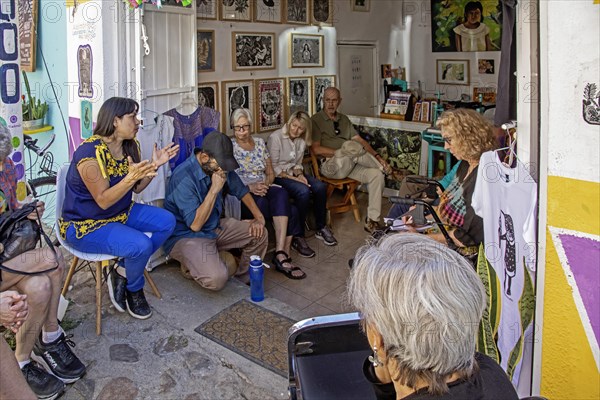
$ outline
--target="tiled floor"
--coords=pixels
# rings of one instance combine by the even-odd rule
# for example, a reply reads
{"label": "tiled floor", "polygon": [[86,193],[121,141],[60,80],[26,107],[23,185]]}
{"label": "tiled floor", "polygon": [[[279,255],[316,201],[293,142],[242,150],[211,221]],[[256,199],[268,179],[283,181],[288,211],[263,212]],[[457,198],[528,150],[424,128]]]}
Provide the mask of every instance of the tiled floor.
{"label": "tiled floor", "polygon": [[[293,280],[278,272],[273,268],[265,271],[265,290],[267,295],[278,299],[302,311],[307,317],[349,312],[354,311],[347,303],[345,298],[346,282],[349,275],[348,260],[354,257],[356,250],[365,243],[369,235],[363,230],[364,221],[356,222],[351,212],[341,214],[332,215],[333,232],[338,241],[338,246],[327,246],[313,236],[313,232],[308,233],[311,237],[307,238],[308,243],[316,251],[316,256],[312,258],[302,258],[293,249],[291,255],[294,264],[302,268],[308,276],[302,280]],[[361,209],[361,216],[363,220],[366,214],[367,193],[360,193],[356,196]],[[383,199],[384,211],[388,209],[387,200]],[[272,254],[267,254],[267,262],[271,262]]]}

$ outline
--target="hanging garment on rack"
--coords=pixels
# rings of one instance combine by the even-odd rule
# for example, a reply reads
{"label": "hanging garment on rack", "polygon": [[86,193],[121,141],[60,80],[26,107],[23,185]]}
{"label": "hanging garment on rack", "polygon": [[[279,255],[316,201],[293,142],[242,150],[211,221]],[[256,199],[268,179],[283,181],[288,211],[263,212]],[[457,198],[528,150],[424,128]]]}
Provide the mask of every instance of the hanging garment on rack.
{"label": "hanging garment on rack", "polygon": [[172,159],[170,163],[172,169],[187,159],[192,153],[195,147],[201,147],[202,145],[204,136],[213,130],[218,128],[220,116],[219,112],[211,108],[200,106],[191,115],[183,115],[174,108],[163,114],[174,118],[174,131],[173,142],[180,145],[179,155]]}
{"label": "hanging garment on rack", "polygon": [[502,163],[495,151],[483,153],[480,159],[475,190],[472,200],[472,206],[476,213],[483,218],[484,224],[485,255],[495,272],[498,282],[488,282],[491,288],[498,284],[497,299],[489,299],[498,302],[500,313],[498,328],[497,350],[500,354],[500,364],[510,376],[515,387],[518,385],[524,347],[532,345],[532,341],[526,339],[528,333],[532,328],[531,322],[534,310],[534,290],[533,286],[536,257],[536,223],[537,185],[522,162],[518,161],[515,168],[511,168]]}
{"label": "hanging garment on rack", "polygon": [[[165,115],[159,115],[156,119],[156,124],[152,124],[148,127],[140,126],[137,135],[137,139],[140,145],[141,157],[142,160],[151,160],[153,149],[155,144],[160,149],[172,142],[174,133],[173,118]],[[171,169],[167,163],[158,168],[156,176],[141,193],[135,195],[135,202],[150,203],[156,200],[164,200],[167,180],[171,173]]]}

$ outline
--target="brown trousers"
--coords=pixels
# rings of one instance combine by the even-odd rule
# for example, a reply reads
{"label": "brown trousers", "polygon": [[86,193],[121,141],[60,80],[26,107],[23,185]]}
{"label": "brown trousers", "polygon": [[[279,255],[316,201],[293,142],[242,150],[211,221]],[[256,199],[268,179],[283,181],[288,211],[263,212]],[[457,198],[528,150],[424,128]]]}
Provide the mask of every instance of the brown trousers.
{"label": "brown trousers", "polygon": [[217,230],[217,239],[199,238],[186,238],[178,240],[171,251],[170,256],[185,266],[196,282],[206,289],[218,291],[224,287],[229,277],[228,268],[218,255],[220,250],[241,249],[242,253],[239,265],[234,275],[243,282],[249,282],[248,270],[251,255],[259,255],[263,260],[266,253],[268,242],[268,236],[266,228],[262,236],[257,238],[250,235],[249,230],[249,221],[241,221],[231,218],[223,218],[220,222],[221,228]]}

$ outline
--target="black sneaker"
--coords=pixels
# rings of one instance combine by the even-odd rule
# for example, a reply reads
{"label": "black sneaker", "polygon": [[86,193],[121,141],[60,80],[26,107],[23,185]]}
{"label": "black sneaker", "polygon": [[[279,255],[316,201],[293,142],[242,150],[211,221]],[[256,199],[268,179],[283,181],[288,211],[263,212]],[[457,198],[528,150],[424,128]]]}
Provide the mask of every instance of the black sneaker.
{"label": "black sneaker", "polygon": [[55,376],[65,383],[73,383],[83,376],[86,372],[86,368],[73,352],[71,351],[70,347],[74,347],[75,343],[70,339],[74,336],[71,334],[66,336],[63,332],[58,339],[51,343],[43,343],[41,336],[37,339],[30,357],[39,364],[49,373]]}
{"label": "black sneaker", "polygon": [[152,311],[146,299],[142,288],[140,290],[133,292],[126,290],[126,303],[129,314],[135,318],[142,319],[147,319],[152,315]]}
{"label": "black sneaker", "polygon": [[314,257],[315,255],[315,251],[309,247],[308,243],[306,242],[305,238],[301,237],[294,237],[292,241],[291,247],[298,252],[300,256],[308,258]]}
{"label": "black sneaker", "polygon": [[325,227],[321,229],[316,231],[315,236],[317,238],[321,240],[328,246],[332,246],[337,245],[337,241],[332,232],[328,226],[325,226]]}
{"label": "black sneaker", "polygon": [[21,368],[21,371],[30,388],[39,399],[48,400],[54,400],[60,395],[61,395],[65,388],[65,384],[59,379],[30,362]]}
{"label": "black sneaker", "polygon": [[110,268],[110,272],[105,277],[107,284],[110,299],[116,310],[120,312],[125,312],[127,307],[126,306],[126,289],[127,279],[118,274],[115,266],[114,268]]}

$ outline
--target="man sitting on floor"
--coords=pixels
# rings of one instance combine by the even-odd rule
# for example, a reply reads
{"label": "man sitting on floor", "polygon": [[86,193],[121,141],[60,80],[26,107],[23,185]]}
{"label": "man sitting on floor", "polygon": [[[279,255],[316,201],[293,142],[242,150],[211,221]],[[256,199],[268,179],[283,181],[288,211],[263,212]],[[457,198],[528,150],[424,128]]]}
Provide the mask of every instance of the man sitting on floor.
{"label": "man sitting on floor", "polygon": [[[228,268],[219,256],[219,250],[242,249],[241,259],[234,276],[245,283],[249,281],[248,270],[251,255],[258,255],[264,259],[267,247],[267,232],[264,226],[265,220],[255,203],[247,188],[234,171],[239,167],[234,157],[232,142],[227,136],[214,130],[204,138],[202,149],[195,149],[193,154],[174,170],[169,182],[164,207],[176,216],[176,226],[172,235],[164,244],[165,252],[182,264],[182,269],[188,269],[192,277],[203,287],[210,290],[219,290],[224,287],[229,277]],[[231,218],[221,218],[223,211],[223,192],[233,195],[242,201],[252,213],[255,219],[248,221],[241,221]]]}
{"label": "man sitting on floor", "polygon": [[[348,177],[368,185],[369,196],[368,203],[368,214],[365,225],[365,230],[371,233],[376,230],[383,228],[380,224],[382,194],[384,186],[384,171],[391,172],[391,168],[387,163],[358,133],[347,116],[337,111],[341,103],[340,91],[336,88],[330,87],[324,91],[323,110],[312,116],[313,126],[312,131],[313,139],[311,149],[316,156],[322,156],[328,159],[321,169],[321,173],[328,178],[343,178]],[[345,143],[351,140],[359,144],[360,152],[354,157],[344,157],[348,160],[352,159],[350,169],[346,176],[336,176],[340,171],[335,159],[340,157],[339,153]]]}

